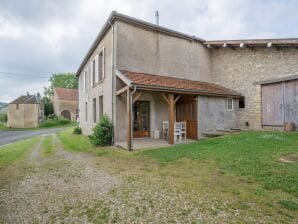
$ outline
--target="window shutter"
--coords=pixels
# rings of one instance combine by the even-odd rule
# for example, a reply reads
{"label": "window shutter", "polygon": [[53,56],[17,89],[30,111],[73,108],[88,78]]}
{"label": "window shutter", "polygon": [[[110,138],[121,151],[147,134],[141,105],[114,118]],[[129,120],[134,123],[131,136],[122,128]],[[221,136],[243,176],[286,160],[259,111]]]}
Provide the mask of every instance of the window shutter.
{"label": "window shutter", "polygon": [[86,75],[87,71],[84,71],[83,80],[83,89],[85,93],[86,91]]}
{"label": "window shutter", "polygon": [[93,63],[91,60],[90,65],[90,84],[92,88],[93,85]]}
{"label": "window shutter", "polygon": [[97,54],[95,57],[95,80],[96,84],[99,80],[98,77],[99,79],[98,74],[98,69],[99,59],[98,61],[99,57]]}
{"label": "window shutter", "polygon": [[103,48],[102,51],[102,79],[106,78],[105,77],[105,48]]}

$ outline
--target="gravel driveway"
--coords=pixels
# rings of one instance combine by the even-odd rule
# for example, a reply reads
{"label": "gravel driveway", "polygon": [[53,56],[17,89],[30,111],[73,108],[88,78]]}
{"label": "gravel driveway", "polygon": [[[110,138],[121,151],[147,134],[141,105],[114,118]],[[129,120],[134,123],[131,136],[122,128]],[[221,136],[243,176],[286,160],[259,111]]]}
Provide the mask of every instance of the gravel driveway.
{"label": "gravel driveway", "polygon": [[54,133],[61,130],[66,129],[63,127],[61,128],[51,128],[47,129],[31,130],[16,130],[18,131],[12,130],[0,130],[0,148],[3,144],[4,145],[14,142],[24,139],[47,134]]}
{"label": "gravel driveway", "polygon": [[58,138],[53,133],[53,140],[56,146],[54,155],[49,156],[45,156],[41,153],[44,136],[31,152],[26,160],[19,165],[10,184],[8,184],[0,189],[0,223],[88,223],[88,206],[100,206],[99,202],[102,196],[114,187],[120,184],[119,179],[104,172],[98,169],[92,157],[86,154],[74,154],[64,150]]}

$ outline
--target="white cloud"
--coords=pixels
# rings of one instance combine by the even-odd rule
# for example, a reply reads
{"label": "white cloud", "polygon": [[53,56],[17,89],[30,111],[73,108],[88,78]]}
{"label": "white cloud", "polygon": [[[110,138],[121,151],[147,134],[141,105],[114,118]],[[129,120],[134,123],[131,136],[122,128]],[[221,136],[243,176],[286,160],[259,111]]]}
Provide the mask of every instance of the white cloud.
{"label": "white cloud", "polygon": [[23,36],[24,33],[22,29],[14,18],[13,18],[8,15],[3,14],[1,15],[0,13],[0,28],[1,26],[0,33],[0,38],[8,38],[17,39]]}

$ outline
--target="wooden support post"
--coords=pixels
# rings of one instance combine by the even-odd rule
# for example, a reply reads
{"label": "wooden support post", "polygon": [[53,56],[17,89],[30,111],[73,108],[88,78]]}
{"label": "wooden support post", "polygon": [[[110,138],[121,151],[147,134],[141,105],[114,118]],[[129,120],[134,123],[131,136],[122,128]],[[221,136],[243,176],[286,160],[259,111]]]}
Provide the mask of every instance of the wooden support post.
{"label": "wooden support post", "polygon": [[167,97],[169,104],[168,103],[169,119],[169,144],[174,144],[174,130],[175,114],[175,103],[174,94],[168,94],[168,97]]}
{"label": "wooden support post", "polygon": [[127,149],[130,151],[132,151],[131,142],[131,106],[130,93],[130,89],[128,88],[126,92],[127,92]]}

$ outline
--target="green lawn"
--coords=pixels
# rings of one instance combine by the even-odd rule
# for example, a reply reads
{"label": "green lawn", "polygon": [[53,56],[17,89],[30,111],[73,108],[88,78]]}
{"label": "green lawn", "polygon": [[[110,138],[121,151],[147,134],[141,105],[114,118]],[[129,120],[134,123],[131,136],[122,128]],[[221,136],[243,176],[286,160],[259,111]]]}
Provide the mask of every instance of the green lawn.
{"label": "green lawn", "polygon": [[23,158],[26,153],[27,152],[31,149],[32,149],[34,145],[38,142],[39,138],[32,138],[30,139],[29,139],[21,141],[1,147],[0,150],[0,169],[17,161]]}
{"label": "green lawn", "polygon": [[[67,150],[82,157],[91,155],[99,171],[104,171],[122,180],[121,184],[117,187],[98,199],[98,206],[93,207],[82,203],[82,213],[87,214],[90,222],[101,221],[97,217],[104,214],[104,222],[135,223],[141,223],[156,222],[155,215],[159,214],[164,223],[174,222],[183,223],[236,223],[298,223],[298,133],[270,132],[244,132],[200,141],[189,144],[181,144],[171,147],[130,152],[114,147],[93,147],[86,136],[73,134],[72,128],[58,133],[59,144],[52,136],[45,137],[41,145],[42,155],[49,156],[55,153],[55,149],[62,145]],[[38,140],[33,139],[9,145],[0,150],[0,166],[16,160],[24,155],[26,148],[31,148]],[[63,214],[71,209],[67,207]]]}

